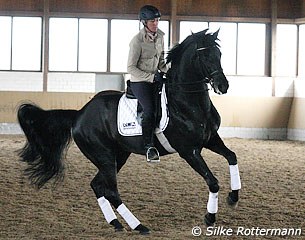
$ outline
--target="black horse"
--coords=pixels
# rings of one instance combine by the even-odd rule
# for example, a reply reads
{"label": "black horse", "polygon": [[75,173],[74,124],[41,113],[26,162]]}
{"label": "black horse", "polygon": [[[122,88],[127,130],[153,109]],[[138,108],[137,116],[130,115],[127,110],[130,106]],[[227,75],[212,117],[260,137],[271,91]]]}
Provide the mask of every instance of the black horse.
{"label": "black horse", "polygon": [[[124,226],[118,221],[112,205],[133,230],[137,230],[142,234],[149,234],[149,229],[143,225],[139,221],[124,204],[120,197],[117,186],[117,174],[126,162],[131,153],[145,155],[142,136],[124,137],[119,134],[117,126],[117,109],[119,100],[123,93],[116,91],[104,91],[99,93],[80,110],[44,110],[33,104],[27,103],[20,106],[18,110],[18,119],[27,139],[25,146],[20,151],[21,160],[28,163],[25,173],[33,184],[40,188],[51,179],[58,180],[62,179],[64,171],[63,155],[73,137],[74,141],[82,152],[98,169],[98,173],[91,182],[91,186],[96,195],[100,207],[107,222],[114,226],[115,230],[122,230]],[[190,35],[180,44],[176,46],[169,52],[167,60],[171,65],[165,84],[168,102],[169,122],[164,134],[169,143],[190,166],[203,177],[209,188],[209,198],[207,206],[207,213],[204,219],[207,225],[213,225],[216,219],[215,215],[218,207],[218,195],[219,187],[218,182],[209,169],[201,155],[202,148],[206,148],[225,157],[228,162],[231,175],[231,190],[227,199],[230,205],[236,205],[238,201],[238,191],[241,187],[236,155],[226,147],[217,132],[220,124],[220,117],[208,94],[208,85],[211,85],[215,92],[219,94],[226,93],[229,86],[220,64],[221,55],[217,41],[218,32],[210,33],[205,30]],[[170,154],[155,137],[155,144],[161,155]]]}

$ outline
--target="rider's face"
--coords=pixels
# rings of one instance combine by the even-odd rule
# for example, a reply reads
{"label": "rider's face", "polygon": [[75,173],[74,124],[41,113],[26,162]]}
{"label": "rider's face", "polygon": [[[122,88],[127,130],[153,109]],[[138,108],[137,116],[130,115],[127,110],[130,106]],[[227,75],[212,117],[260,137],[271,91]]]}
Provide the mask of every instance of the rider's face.
{"label": "rider's face", "polygon": [[147,21],[147,27],[150,31],[155,33],[156,32],[157,32],[159,20],[159,18],[154,18],[156,19],[148,20]]}

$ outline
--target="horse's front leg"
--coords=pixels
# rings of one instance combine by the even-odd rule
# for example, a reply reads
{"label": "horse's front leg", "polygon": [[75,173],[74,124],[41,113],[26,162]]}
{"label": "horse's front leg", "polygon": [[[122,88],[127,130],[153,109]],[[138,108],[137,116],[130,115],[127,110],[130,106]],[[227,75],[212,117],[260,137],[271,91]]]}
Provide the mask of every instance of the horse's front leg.
{"label": "horse's front leg", "polygon": [[204,220],[207,225],[210,226],[214,224],[216,220],[216,214],[218,210],[218,194],[219,188],[218,181],[214,176],[208,167],[201,155],[199,149],[193,149],[193,150],[187,153],[179,153],[181,157],[185,159],[191,167],[203,177],[207,184],[209,188],[209,197],[207,205],[207,212],[208,212],[205,216]]}
{"label": "horse's front leg", "polygon": [[237,161],[236,154],[226,147],[219,135],[216,133],[209,141],[205,147],[210,150],[216,153],[221,155],[226,158],[229,164],[230,177],[231,183],[231,187],[232,191],[229,194],[227,200],[228,204],[233,207],[236,207],[239,199],[239,194],[238,196],[239,191],[241,188],[241,184],[239,170]]}

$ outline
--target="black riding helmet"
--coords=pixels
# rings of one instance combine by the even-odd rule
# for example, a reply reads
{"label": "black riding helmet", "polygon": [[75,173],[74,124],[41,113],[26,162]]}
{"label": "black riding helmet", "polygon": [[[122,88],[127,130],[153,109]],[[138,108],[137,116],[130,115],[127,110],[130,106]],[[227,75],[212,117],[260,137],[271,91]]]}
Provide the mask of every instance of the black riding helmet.
{"label": "black riding helmet", "polygon": [[161,14],[159,10],[155,7],[151,5],[147,5],[143,6],[140,10],[139,15],[139,19],[142,20],[151,20],[156,18],[160,18],[161,16]]}

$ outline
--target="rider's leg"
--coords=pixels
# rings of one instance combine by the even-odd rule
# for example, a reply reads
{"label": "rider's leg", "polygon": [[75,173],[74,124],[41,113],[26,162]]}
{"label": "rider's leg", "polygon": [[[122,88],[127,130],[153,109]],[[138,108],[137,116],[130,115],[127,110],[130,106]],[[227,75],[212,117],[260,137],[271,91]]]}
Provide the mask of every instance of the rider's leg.
{"label": "rider's leg", "polygon": [[156,162],[160,161],[159,154],[157,150],[154,146],[153,139],[155,126],[154,122],[155,122],[153,115],[147,115],[145,112],[142,116],[142,132],[143,136],[144,146],[146,153],[146,157],[148,162]]}
{"label": "rider's leg", "polygon": [[154,146],[153,140],[155,125],[154,101],[153,90],[153,84],[146,82],[131,82],[131,87],[134,94],[137,98],[143,109],[142,122],[142,132],[147,161],[150,162],[156,162],[160,161],[159,154],[157,150]]}

